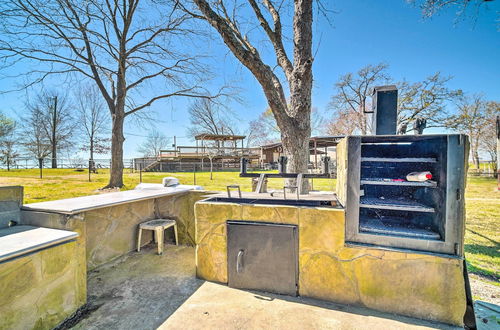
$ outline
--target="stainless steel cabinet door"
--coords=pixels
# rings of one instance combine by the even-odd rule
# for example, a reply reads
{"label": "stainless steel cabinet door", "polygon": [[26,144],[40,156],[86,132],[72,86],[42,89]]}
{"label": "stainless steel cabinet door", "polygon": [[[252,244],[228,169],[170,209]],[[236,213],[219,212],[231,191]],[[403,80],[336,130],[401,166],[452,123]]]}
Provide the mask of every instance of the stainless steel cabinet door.
{"label": "stainless steel cabinet door", "polygon": [[228,286],[236,288],[251,289],[290,295],[297,295],[298,265],[298,243],[297,226],[292,225],[263,223],[243,221],[227,221],[228,284]]}

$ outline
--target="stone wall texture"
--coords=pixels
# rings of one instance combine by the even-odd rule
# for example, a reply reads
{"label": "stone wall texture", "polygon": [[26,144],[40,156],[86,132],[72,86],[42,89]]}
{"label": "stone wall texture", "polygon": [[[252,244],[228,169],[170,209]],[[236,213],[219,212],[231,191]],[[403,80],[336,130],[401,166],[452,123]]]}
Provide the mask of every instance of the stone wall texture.
{"label": "stone wall texture", "polygon": [[457,258],[356,246],[347,246],[344,239],[345,227],[344,209],[335,209],[266,205],[242,205],[227,203],[198,202],[195,206],[196,224],[196,254],[197,276],[207,280],[223,283],[227,283],[227,261],[226,220],[246,220],[293,224],[299,226],[299,295],[341,303],[358,305],[382,311],[462,326],[466,306],[465,285],[463,275],[463,260]]}
{"label": "stone wall texture", "polygon": [[[78,244],[85,251],[88,270],[91,270],[118,257],[136,249],[138,229],[140,223],[157,218],[167,218],[176,220],[178,228],[179,244],[194,245],[195,227],[194,206],[195,202],[206,197],[211,192],[201,191],[190,191],[159,198],[132,202],[87,211],[72,215],[54,213],[27,211],[22,211],[22,223],[31,225],[75,231],[79,233]],[[142,245],[149,243],[153,239],[152,231],[143,231]],[[171,230],[166,233],[168,239],[173,237]]]}
{"label": "stone wall texture", "polygon": [[86,303],[86,278],[85,255],[79,252],[77,242],[72,241],[42,250],[34,253],[0,263],[0,329],[51,329],[73,313],[81,306]]}
{"label": "stone wall texture", "polygon": [[3,228],[8,227],[10,221],[12,220],[18,222],[20,221],[20,213],[19,209],[22,204],[23,200],[23,186],[4,186],[0,188],[0,229]]}

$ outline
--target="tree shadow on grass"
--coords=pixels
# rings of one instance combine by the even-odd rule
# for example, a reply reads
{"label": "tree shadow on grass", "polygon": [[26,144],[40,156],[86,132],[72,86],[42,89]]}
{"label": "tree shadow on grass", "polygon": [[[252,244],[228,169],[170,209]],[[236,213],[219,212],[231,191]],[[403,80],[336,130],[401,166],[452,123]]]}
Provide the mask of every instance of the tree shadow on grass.
{"label": "tree shadow on grass", "polygon": [[[465,244],[464,249],[467,254],[481,255],[493,258],[500,258],[500,243],[482,234],[477,232],[470,229],[466,229],[470,232],[492,243],[492,245],[487,245],[475,243],[471,244]],[[468,261],[467,263],[468,267],[468,271],[475,274],[482,275],[497,281],[500,279],[500,275],[495,270],[487,269],[481,266]]]}
{"label": "tree shadow on grass", "polygon": [[493,243],[496,247],[498,249],[500,245],[500,242],[498,242],[482,234],[470,229],[465,229],[468,231],[485,239]]}

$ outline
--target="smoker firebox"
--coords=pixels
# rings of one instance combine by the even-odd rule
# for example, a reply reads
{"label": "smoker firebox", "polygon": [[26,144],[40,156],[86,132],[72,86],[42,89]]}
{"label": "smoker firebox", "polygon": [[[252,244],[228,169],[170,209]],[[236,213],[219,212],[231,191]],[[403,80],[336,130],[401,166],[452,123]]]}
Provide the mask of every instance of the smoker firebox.
{"label": "smoker firebox", "polygon": [[[344,159],[338,158],[339,177],[337,190],[339,198],[346,208],[346,241],[350,242],[459,255],[463,255],[464,205],[463,199],[468,149],[468,141],[465,135],[421,135],[419,136],[375,136],[349,137],[339,146],[338,155],[345,155]],[[421,182],[406,181],[406,174],[417,171],[430,171],[433,176],[432,180]]]}

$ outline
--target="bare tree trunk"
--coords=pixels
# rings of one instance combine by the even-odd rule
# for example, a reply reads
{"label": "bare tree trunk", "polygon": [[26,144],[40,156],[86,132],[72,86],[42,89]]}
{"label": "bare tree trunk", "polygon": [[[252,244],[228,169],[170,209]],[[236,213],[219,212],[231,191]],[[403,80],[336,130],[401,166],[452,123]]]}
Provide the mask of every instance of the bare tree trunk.
{"label": "bare tree trunk", "polygon": [[[311,110],[312,70],[313,59],[312,52],[312,25],[313,15],[312,0],[294,0],[293,37],[293,63],[287,56],[283,42],[281,21],[279,9],[272,1],[264,1],[263,6],[267,11],[272,22],[268,21],[257,1],[253,0],[248,1],[260,25],[268,37],[275,51],[277,63],[282,69],[290,88],[289,106],[281,81],[270,66],[264,63],[258,51],[250,42],[245,34],[240,31],[238,22],[228,15],[223,1],[217,2],[217,6],[212,8],[208,0],[194,0],[203,17],[218,31],[224,42],[239,61],[250,70],[261,86],[280,130],[285,154],[288,158],[287,172],[302,173],[307,172],[309,153],[309,141],[311,130],[311,123],[310,118]],[[307,187],[307,181],[303,185]]]}
{"label": "bare tree trunk", "polygon": [[[294,18],[293,22],[294,38],[294,67],[293,74],[289,76],[290,94],[290,99],[289,120],[283,125],[282,136],[283,149],[288,157],[287,171],[294,173],[307,173],[309,160],[309,141],[311,134],[311,109],[312,79],[313,81],[312,70],[313,57],[312,54],[312,21],[313,17],[312,0],[296,0],[294,3]],[[309,186],[307,180],[303,180],[303,184],[302,191],[308,191]]]}
{"label": "bare tree trunk", "polygon": [[473,161],[477,169],[480,170],[480,162],[478,152],[476,149],[473,153]]}
{"label": "bare tree trunk", "polygon": [[497,190],[499,190],[500,192],[500,116],[497,116],[496,119],[496,174],[495,172],[497,179]]}
{"label": "bare tree trunk", "polygon": [[361,106],[359,110],[359,113],[361,125],[361,133],[362,135],[366,135],[367,133],[367,118],[364,112],[366,105],[364,101],[362,101]]}
{"label": "bare tree trunk", "polygon": [[57,167],[57,154],[56,145],[52,145],[52,155],[51,168],[56,169]]}
{"label": "bare tree trunk", "polygon": [[110,177],[108,185],[103,188],[108,188],[123,187],[123,144],[125,140],[123,133],[124,118],[125,118],[124,114],[120,114],[117,110],[112,119],[112,128],[111,161]]}
{"label": "bare tree trunk", "polygon": [[210,180],[213,180],[213,160],[214,159],[210,158]]}
{"label": "bare tree trunk", "polygon": [[[119,188],[123,187],[123,144],[125,140],[123,133],[124,121],[126,115],[125,110],[126,88],[126,66],[123,57],[118,61],[117,86],[116,104],[111,112],[112,116],[112,131],[111,162],[110,179],[107,188]],[[125,47],[122,40],[120,43],[120,54],[125,53]]]}
{"label": "bare tree trunk", "polygon": [[[287,167],[287,172],[292,173],[307,173],[308,166],[309,160],[309,144],[310,130],[299,130],[292,127],[284,131],[281,136],[283,145],[283,149],[288,158]],[[288,132],[293,132],[293,135],[289,135]]]}
{"label": "bare tree trunk", "polygon": [[92,160],[94,159],[94,134],[92,133],[90,137],[89,149],[90,157],[89,159]]}
{"label": "bare tree trunk", "polygon": [[57,168],[57,116],[57,97],[58,96],[54,97],[54,105],[52,123],[52,168]]}

